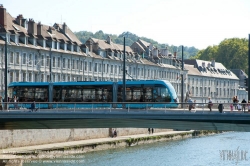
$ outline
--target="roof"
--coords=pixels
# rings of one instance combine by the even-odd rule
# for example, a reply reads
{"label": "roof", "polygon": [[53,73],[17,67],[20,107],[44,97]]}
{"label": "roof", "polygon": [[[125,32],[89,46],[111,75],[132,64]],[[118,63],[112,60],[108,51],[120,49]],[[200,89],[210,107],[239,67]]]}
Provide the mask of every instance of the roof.
{"label": "roof", "polygon": [[[95,43],[98,43],[99,47],[104,50],[108,49],[115,50],[123,51],[124,50],[124,46],[122,45],[111,42],[110,44],[105,40],[104,40],[93,38],[88,39],[91,40]],[[125,49],[125,51],[129,53],[133,53],[133,50],[128,46],[126,46]]]}
{"label": "roof", "polygon": [[35,26],[34,30],[38,30],[38,26],[41,26],[41,34],[37,34],[38,32],[39,31],[35,31],[33,34],[28,34],[28,30],[24,27],[22,26],[24,23],[24,21],[28,21],[22,17],[22,15],[19,15],[18,18],[22,20],[22,25],[19,25],[15,18],[11,16],[7,11],[6,14],[6,18],[7,24],[6,28],[2,27],[1,29],[2,33],[4,31],[11,33],[9,34],[19,34],[21,38],[22,37],[25,36],[33,38],[44,39],[52,40],[57,41],[75,44],[80,45],[82,44],[73,32],[68,28],[67,29],[67,33],[64,34],[63,31],[62,25],[60,24],[55,23],[54,26],[42,25],[44,24],[38,23],[38,24],[33,21],[33,19],[29,19],[29,22],[31,21],[34,25]]}
{"label": "roof", "polygon": [[189,64],[194,66],[200,73],[203,76],[219,78],[230,79],[239,79],[234,73],[227,69],[226,68],[222,63],[213,61],[208,61],[196,59],[190,59],[188,60],[184,60],[185,64]]}

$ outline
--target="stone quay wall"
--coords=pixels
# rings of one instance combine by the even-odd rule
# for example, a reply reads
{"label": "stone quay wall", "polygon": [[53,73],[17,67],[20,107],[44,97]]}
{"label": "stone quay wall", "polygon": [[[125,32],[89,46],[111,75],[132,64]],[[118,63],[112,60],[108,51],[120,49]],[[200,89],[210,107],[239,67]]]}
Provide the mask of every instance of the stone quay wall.
{"label": "stone quay wall", "polygon": [[[45,144],[54,143],[73,141],[84,140],[88,139],[101,138],[109,137],[112,130],[111,128],[85,128],[83,129],[38,129],[16,130],[0,130],[0,149],[7,148],[16,147],[20,147]],[[117,131],[119,136],[133,135],[138,134],[144,134],[148,132],[148,128],[115,128]],[[172,131],[171,129],[154,129],[154,132],[157,132]]]}

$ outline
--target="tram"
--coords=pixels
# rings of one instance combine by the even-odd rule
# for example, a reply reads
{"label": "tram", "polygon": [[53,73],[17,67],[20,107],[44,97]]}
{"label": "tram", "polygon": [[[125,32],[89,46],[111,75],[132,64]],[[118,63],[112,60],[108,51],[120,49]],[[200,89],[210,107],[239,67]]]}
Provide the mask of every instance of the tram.
{"label": "tram", "polygon": [[[8,88],[8,92],[9,98],[13,98],[15,95],[18,99],[18,102],[22,103],[35,101],[41,103],[55,102],[63,108],[69,108],[76,107],[80,108],[83,107],[87,108],[110,107],[110,103],[117,103],[111,106],[118,108],[123,108],[122,100],[123,92],[123,81],[116,82],[108,81],[79,81],[77,82],[13,82],[9,84]],[[178,107],[178,100],[176,92],[174,88],[170,82],[165,80],[140,80],[136,81],[126,81],[126,101],[124,102],[131,103],[129,106],[131,108],[139,108],[152,107],[159,108],[161,107],[174,108]],[[41,104],[40,108],[48,108],[48,104]]]}

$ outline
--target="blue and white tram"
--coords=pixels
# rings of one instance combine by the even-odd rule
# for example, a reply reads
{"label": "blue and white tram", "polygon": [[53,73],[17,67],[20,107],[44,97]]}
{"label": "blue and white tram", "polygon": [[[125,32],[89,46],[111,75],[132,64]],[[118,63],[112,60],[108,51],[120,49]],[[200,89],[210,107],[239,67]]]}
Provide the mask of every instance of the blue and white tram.
{"label": "blue and white tram", "polygon": [[[60,107],[64,108],[83,107],[87,108],[110,107],[110,102],[116,102],[115,107],[122,108],[123,104],[122,105],[123,81],[116,82],[106,81],[83,81],[81,82],[14,82],[9,84],[8,89],[8,94],[10,98],[17,96],[19,102],[22,103],[35,101],[41,103],[47,103],[47,104],[40,104],[40,108],[48,108],[48,103],[49,102],[56,102]],[[158,107],[167,107],[173,108],[178,107],[178,103],[177,95],[174,88],[170,82],[161,80],[143,80],[138,81],[126,81],[126,102],[131,103],[136,103],[128,105],[131,108]],[[158,105],[157,102],[161,102]],[[96,104],[91,104],[94,102]]]}

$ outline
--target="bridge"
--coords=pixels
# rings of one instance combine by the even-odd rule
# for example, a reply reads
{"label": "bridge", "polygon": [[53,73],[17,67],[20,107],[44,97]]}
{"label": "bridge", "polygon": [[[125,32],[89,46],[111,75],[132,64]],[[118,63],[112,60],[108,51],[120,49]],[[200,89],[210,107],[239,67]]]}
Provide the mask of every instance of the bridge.
{"label": "bridge", "polygon": [[221,113],[217,110],[211,112],[206,109],[197,109],[191,112],[187,110],[179,109],[129,109],[108,109],[84,109],[80,110],[70,109],[60,110],[60,111],[53,109],[42,110],[42,109],[35,112],[31,112],[28,110],[13,110],[0,112],[0,130],[15,129],[51,129],[74,128],[128,128],[126,127],[135,128],[169,128],[177,130],[207,130],[230,131],[250,131],[250,113],[239,112],[226,110]]}

